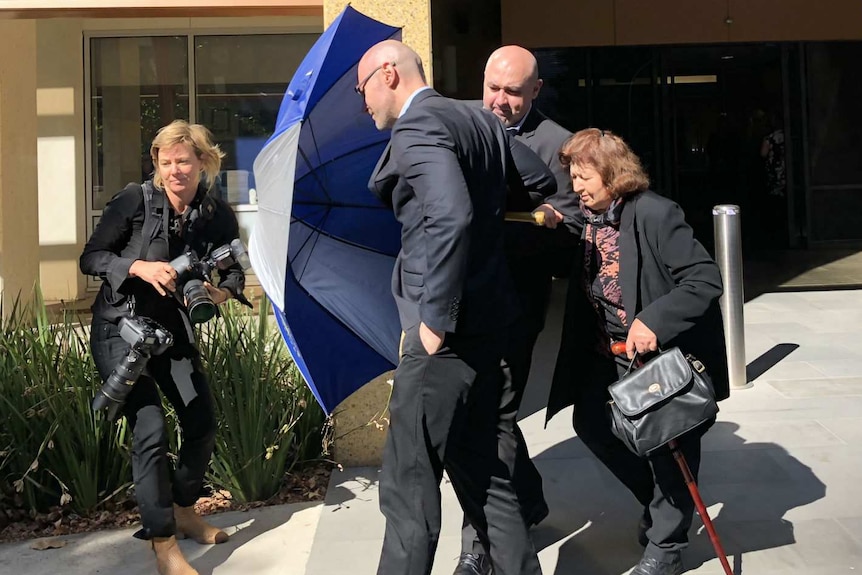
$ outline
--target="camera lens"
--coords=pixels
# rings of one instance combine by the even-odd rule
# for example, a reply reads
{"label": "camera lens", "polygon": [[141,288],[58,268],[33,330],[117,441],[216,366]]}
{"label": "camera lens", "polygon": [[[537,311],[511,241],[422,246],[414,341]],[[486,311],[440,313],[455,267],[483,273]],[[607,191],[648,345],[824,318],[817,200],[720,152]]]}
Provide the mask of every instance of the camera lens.
{"label": "camera lens", "polygon": [[149,358],[136,350],[132,349],[115,368],[103,384],[92,403],[93,411],[107,410],[109,419],[113,421],[143,370]]}
{"label": "camera lens", "polygon": [[183,294],[190,319],[192,323],[203,323],[211,319],[216,314],[216,306],[210,296],[208,291],[201,280],[195,279],[188,280],[183,289]]}

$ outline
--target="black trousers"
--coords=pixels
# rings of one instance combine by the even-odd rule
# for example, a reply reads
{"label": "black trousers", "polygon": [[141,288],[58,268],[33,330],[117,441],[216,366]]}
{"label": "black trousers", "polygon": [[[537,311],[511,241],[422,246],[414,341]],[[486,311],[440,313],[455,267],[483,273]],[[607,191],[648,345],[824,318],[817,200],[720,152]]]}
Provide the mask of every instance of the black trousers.
{"label": "black trousers", "polygon": [[430,357],[422,346],[416,325],[405,333],[401,360],[395,374],[393,391],[390,403],[390,424],[380,477],[380,508],[386,519],[386,529],[377,575],[430,575],[439,537],[441,517],[440,482],[446,469],[462,508],[487,548],[495,575],[535,575],[541,573],[536,553],[520,515],[518,502],[511,480],[510,465],[498,455],[499,407],[503,378],[500,361],[505,345],[505,334],[485,335],[476,337],[448,334],[441,349]]}
{"label": "black trousers", "polygon": [[[525,390],[531,366],[533,349],[543,326],[544,315],[525,314],[512,328],[507,344],[503,362],[504,382],[499,408],[500,428],[498,434],[498,447],[501,459],[511,465],[513,483],[519,502],[521,514],[525,521],[547,510],[541,475],[530,457],[524,437],[517,423],[517,415]],[[462,551],[483,554],[487,552],[471,523],[465,514],[462,527]]]}
{"label": "black trousers", "polygon": [[[669,555],[688,546],[688,531],[693,520],[694,504],[679,468],[669,449],[664,448],[648,459],[641,459],[612,434],[607,403],[610,398],[606,387],[617,380],[626,368],[612,358],[603,358],[596,356],[584,380],[578,383],[582,386],[577,395],[574,412],[574,428],[578,436],[593,453],[634,495],[644,507],[644,516],[653,523],[646,533],[649,541],[645,554],[660,560],[668,559]],[[708,427],[685,434],[677,442],[696,480],[701,456],[701,437]]]}
{"label": "black trousers", "polygon": [[[197,395],[188,405],[184,404],[171,373],[171,360],[165,355],[151,357],[146,366],[151,376],[141,375],[128,396],[123,412],[133,433],[132,446],[132,468],[136,499],[141,513],[142,531],[135,535],[145,539],[156,537],[167,537],[175,534],[173,503],[184,507],[193,505],[199,496],[204,476],[214,447],[216,428],[213,398],[198,356],[192,357],[193,371],[190,377]],[[128,352],[129,346],[119,335],[118,327],[109,323],[93,322],[90,336],[93,358],[101,376],[104,380]],[[182,431],[182,442],[172,477],[168,459],[168,437],[159,389],[175,409]]]}

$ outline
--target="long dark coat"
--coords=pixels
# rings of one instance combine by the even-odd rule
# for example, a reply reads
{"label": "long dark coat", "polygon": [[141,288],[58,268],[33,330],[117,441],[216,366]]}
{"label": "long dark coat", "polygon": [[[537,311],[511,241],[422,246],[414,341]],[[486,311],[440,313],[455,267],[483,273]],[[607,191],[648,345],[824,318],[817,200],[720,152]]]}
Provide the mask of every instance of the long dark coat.
{"label": "long dark coat", "polygon": [[[620,223],[620,283],[623,301],[629,325],[637,318],[655,333],[661,348],[679,347],[683,352],[692,354],[703,362],[712,378],[718,400],[728,397],[728,379],[723,325],[718,300],[723,291],[719,268],[702,245],[694,238],[692,229],[685,221],[682,209],[675,203],[651,191],[644,191],[628,198],[623,207]],[[594,312],[582,289],[584,241],[580,243],[569,285],[561,342],[548,404],[547,419],[574,402],[577,386],[590,384],[582,379],[590,370],[589,362],[594,358]]]}

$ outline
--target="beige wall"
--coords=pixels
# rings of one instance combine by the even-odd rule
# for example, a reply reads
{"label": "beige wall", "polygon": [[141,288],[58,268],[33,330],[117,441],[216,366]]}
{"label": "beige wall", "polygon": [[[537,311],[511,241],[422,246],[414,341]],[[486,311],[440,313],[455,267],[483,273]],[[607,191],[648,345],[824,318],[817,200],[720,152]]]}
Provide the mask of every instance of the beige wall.
{"label": "beige wall", "polygon": [[402,40],[417,52],[422,60],[429,83],[434,76],[431,41],[431,0],[350,0],[324,0],[324,22],[326,26],[342,11],[347,4],[366,15],[389,25],[403,28]]}
{"label": "beige wall", "polygon": [[82,22],[78,19],[37,20],[37,49],[36,53],[38,150],[39,245],[41,285],[44,297],[48,300],[72,300],[82,296],[85,288],[84,278],[78,271],[78,257],[86,237],[86,208],[84,190],[84,111]]}
{"label": "beige wall", "polygon": [[862,39],[862,8],[858,0],[710,0],[542,0],[539,6],[519,0],[501,0],[503,43],[519,43],[532,48],[550,47],[740,42]]}
{"label": "beige wall", "polygon": [[0,126],[0,285],[3,312],[8,314],[18,294],[28,300],[38,277],[38,244],[36,114],[36,23],[31,20],[16,21],[0,21]]}

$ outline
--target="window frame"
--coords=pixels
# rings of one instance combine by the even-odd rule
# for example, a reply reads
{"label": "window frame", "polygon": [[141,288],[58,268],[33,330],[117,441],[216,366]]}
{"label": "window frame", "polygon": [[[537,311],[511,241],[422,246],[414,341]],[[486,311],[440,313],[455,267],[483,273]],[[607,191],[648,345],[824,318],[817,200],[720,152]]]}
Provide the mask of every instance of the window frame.
{"label": "window frame", "polygon": [[[92,61],[91,44],[94,39],[105,38],[172,37],[186,36],[188,81],[189,123],[197,123],[197,84],[195,75],[196,71],[196,37],[201,36],[248,36],[304,34],[321,34],[323,29],[317,26],[299,25],[289,26],[257,27],[228,26],[195,28],[191,27],[170,27],[154,28],[150,27],[83,30],[83,40],[84,76],[83,80],[84,116],[84,151],[85,157],[84,174],[86,238],[92,234],[103,210],[94,208],[93,184],[94,180],[93,166],[92,85]],[[258,212],[258,205],[245,203],[232,205],[232,209],[237,213]],[[102,282],[97,278],[87,276],[87,291],[96,291]]]}

